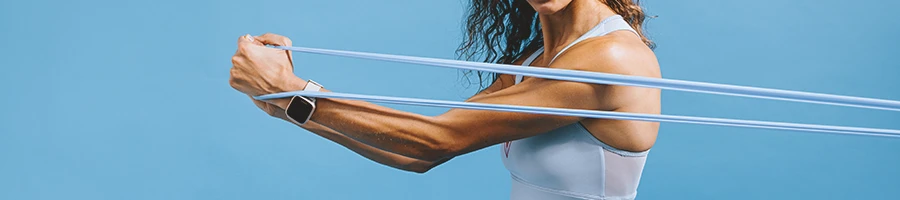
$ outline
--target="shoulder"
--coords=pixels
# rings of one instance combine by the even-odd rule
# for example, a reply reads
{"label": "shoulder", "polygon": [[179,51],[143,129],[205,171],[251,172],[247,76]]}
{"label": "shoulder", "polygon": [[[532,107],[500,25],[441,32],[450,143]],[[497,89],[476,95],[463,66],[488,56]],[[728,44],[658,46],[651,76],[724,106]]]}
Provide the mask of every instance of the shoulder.
{"label": "shoulder", "polygon": [[639,37],[630,32],[620,31],[603,36],[595,37],[578,43],[562,54],[554,62],[550,67],[619,74],[654,77],[660,77],[659,64],[653,51],[642,42]]}

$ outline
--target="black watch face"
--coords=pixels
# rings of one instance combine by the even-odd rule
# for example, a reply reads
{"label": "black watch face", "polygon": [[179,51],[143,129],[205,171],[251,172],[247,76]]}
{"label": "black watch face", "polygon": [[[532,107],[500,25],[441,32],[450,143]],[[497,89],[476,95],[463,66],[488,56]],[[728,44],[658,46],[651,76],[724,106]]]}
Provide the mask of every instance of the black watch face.
{"label": "black watch face", "polygon": [[314,109],[314,105],[309,99],[295,96],[293,97],[291,102],[286,110],[286,115],[298,123],[302,124],[306,122],[309,118]]}

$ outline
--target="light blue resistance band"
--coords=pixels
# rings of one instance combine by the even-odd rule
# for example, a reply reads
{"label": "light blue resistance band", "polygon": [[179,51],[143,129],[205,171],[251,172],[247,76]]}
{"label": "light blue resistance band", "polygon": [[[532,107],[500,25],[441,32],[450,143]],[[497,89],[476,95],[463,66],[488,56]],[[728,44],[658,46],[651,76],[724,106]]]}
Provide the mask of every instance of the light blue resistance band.
{"label": "light blue resistance band", "polygon": [[[900,111],[900,102],[885,100],[791,91],[707,83],[631,76],[591,72],[485,63],[394,55],[297,47],[272,47],[280,49],[302,52],[408,63],[510,74],[517,74],[551,79],[602,84],[624,85],[739,96],[845,106]],[[296,95],[323,98],[335,98],[397,104],[515,112],[598,118],[660,122],[670,122],[713,125],[813,132],[888,137],[900,137],[900,130],[881,129],[835,126],[761,121],[663,115],[587,110],[477,103],[365,95],[328,92],[294,91],[253,97],[260,100],[292,97]]]}
{"label": "light blue resistance band", "polygon": [[855,135],[889,137],[900,138],[900,130],[866,128],[790,123],[744,120],[666,115],[648,114],[604,111],[573,109],[539,107],[465,102],[395,97],[353,94],[330,92],[302,91],[293,91],[256,96],[255,99],[264,100],[302,96],[321,98],[332,98],[358,100],[380,103],[455,108],[498,111],[517,112],[581,117],[658,122],[669,122],[725,126],[800,131]]}
{"label": "light blue resistance band", "polygon": [[272,46],[274,48],[299,52],[376,60],[416,64],[499,73],[504,74],[511,74],[569,81],[600,84],[621,85],[684,91],[725,95],[800,102],[844,106],[896,111],[900,111],[900,101],[896,101],[868,98],[783,90],[709,83],[644,77],[561,69],[532,67],[442,59],[360,52],[298,47]]}

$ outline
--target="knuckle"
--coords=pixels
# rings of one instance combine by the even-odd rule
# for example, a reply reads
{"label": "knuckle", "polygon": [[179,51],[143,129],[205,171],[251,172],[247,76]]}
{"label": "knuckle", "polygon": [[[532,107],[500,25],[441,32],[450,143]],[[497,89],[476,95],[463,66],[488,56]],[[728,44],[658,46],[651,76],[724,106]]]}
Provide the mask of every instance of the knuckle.
{"label": "knuckle", "polygon": [[284,37],[282,36],[281,35],[269,32],[266,33],[262,36],[271,37],[277,38],[280,37]]}
{"label": "knuckle", "polygon": [[266,33],[260,36],[261,37],[266,38],[270,41],[276,41],[281,43],[277,45],[288,46],[292,44],[292,41],[287,37],[280,35],[272,33]]}
{"label": "knuckle", "polygon": [[234,89],[238,89],[238,84],[235,83],[237,82],[232,79],[229,80],[229,85]]}
{"label": "knuckle", "polygon": [[239,71],[237,69],[233,68],[230,71],[230,78],[236,81],[237,81],[237,80],[240,75]]}
{"label": "knuckle", "polygon": [[229,81],[228,79],[229,85],[230,85],[236,89],[236,88],[238,85],[238,79],[236,78],[238,74],[237,74],[236,70],[232,69],[230,72]]}
{"label": "knuckle", "polygon": [[240,36],[240,38],[239,36],[237,40],[237,44],[240,48],[240,46],[244,46],[245,42],[246,44],[245,40],[247,40],[246,36]]}

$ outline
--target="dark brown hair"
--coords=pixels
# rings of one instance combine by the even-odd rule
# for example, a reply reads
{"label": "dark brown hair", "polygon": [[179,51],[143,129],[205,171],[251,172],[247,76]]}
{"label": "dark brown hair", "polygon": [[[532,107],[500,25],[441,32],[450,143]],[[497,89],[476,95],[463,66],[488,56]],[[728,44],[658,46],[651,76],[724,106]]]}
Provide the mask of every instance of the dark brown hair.
{"label": "dark brown hair", "polygon": [[[537,16],[537,12],[524,0],[472,0],[468,10],[468,16],[465,21],[466,35],[457,52],[459,58],[466,60],[506,64],[512,63],[524,53],[535,51],[542,45],[543,41],[540,22]],[[645,36],[642,28],[645,21],[648,17],[640,6],[640,0],[597,0],[604,3],[621,16],[638,32],[644,42],[651,48],[655,47],[654,43]],[[464,71],[464,77],[469,78],[473,73],[477,75],[479,86],[483,88],[498,78],[499,74],[495,74],[484,72]]]}

